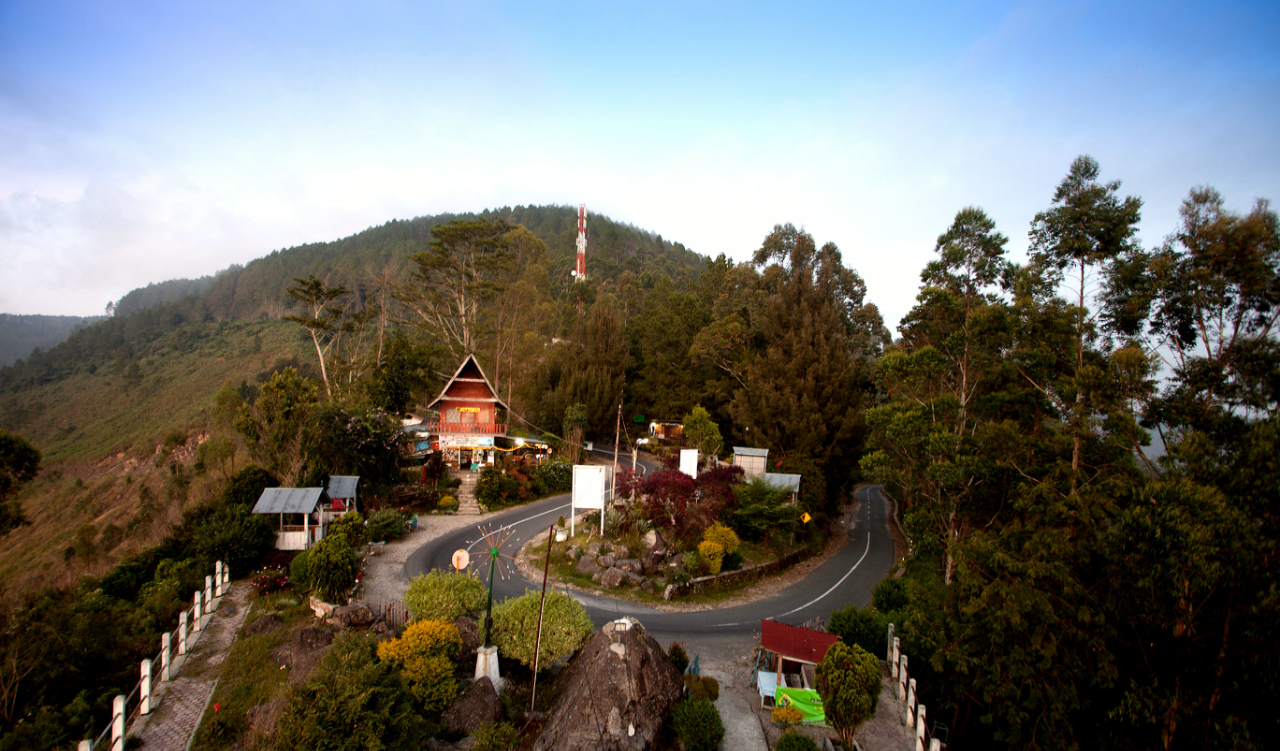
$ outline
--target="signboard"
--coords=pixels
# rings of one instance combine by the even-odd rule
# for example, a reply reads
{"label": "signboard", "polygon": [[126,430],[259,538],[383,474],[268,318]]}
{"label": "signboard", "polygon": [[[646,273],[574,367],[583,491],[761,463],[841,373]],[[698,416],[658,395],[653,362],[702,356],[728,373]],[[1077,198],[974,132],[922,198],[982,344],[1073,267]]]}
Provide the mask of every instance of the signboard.
{"label": "signboard", "polygon": [[698,472],[698,449],[681,449],[680,456],[679,470],[692,478],[696,479]]}
{"label": "signboard", "polygon": [[578,509],[592,509],[601,510],[601,531],[603,535],[603,513],[608,485],[608,472],[610,468],[606,466],[574,465],[572,479],[571,535],[574,531],[574,519]]}
{"label": "signboard", "polygon": [[440,439],[440,448],[457,448],[490,447],[494,445],[494,436],[447,435],[442,435]]}
{"label": "signboard", "polygon": [[469,553],[464,549],[459,549],[453,554],[452,563],[456,571],[459,572],[464,569],[469,565]]}

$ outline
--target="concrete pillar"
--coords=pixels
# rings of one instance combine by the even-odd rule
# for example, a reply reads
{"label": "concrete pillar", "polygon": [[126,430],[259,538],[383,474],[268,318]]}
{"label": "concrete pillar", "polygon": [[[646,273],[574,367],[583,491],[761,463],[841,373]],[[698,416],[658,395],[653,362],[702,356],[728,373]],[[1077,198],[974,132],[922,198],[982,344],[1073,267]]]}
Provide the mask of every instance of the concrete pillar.
{"label": "concrete pillar", "polygon": [[908,686],[908,694],[906,704],[907,709],[906,714],[907,720],[905,724],[909,727],[914,727],[915,723],[917,696],[916,698],[916,679],[910,679]]}
{"label": "concrete pillar", "polygon": [[942,742],[938,739],[935,738],[930,740],[929,751],[941,751],[942,747]]}
{"label": "concrete pillar", "polygon": [[917,751],[924,751],[924,740],[926,729],[926,706],[920,705],[918,709],[918,713],[916,725],[915,737],[916,739],[915,744]]}
{"label": "concrete pillar", "polygon": [[889,658],[891,674],[892,678],[897,679],[899,671],[900,651],[900,640],[896,636],[892,641],[892,648]]}
{"label": "concrete pillar", "polygon": [[900,701],[905,701],[908,681],[908,657],[905,655],[900,656],[899,683],[898,697]]}
{"label": "concrete pillar", "polygon": [[213,583],[213,577],[208,575],[205,578],[204,601],[205,611],[212,615]]}
{"label": "concrete pillar", "polygon": [[215,571],[215,597],[221,598],[223,595],[223,576],[222,572],[223,564],[220,560],[216,562]]}
{"label": "concrete pillar", "polygon": [[887,631],[886,661],[892,660],[892,656],[895,628],[895,624],[889,623]]}
{"label": "concrete pillar", "polygon": [[184,610],[179,617],[179,623],[178,637],[179,639],[178,652],[179,656],[186,655],[187,651],[188,617],[188,613]]}
{"label": "concrete pillar", "polygon": [[165,632],[162,636],[161,669],[161,682],[167,682],[171,680],[170,670],[171,666],[171,633]]}
{"label": "concrete pillar", "polygon": [[117,695],[113,701],[113,716],[111,729],[112,745],[112,751],[124,751],[125,739],[125,725],[127,717],[126,710],[126,697],[123,695]]}
{"label": "concrete pillar", "polygon": [[78,744],[77,751],[92,751],[92,741],[88,740],[81,740]]}
{"label": "concrete pillar", "polygon": [[150,713],[151,707],[152,679],[152,659],[145,659],[141,661],[140,672],[141,672],[140,693],[140,702],[139,709],[140,715],[146,715]]}
{"label": "concrete pillar", "polygon": [[477,650],[477,658],[474,678],[477,680],[482,677],[488,677],[494,686],[496,690],[501,690],[502,680],[500,676],[498,652],[496,645],[487,647],[482,647]]}
{"label": "concrete pillar", "polygon": [[194,622],[192,625],[192,633],[200,631],[203,612],[201,594],[200,590],[196,590],[193,595],[193,608]]}
{"label": "concrete pillar", "polygon": [[229,571],[229,566],[224,564],[223,569],[223,581],[225,587],[226,585],[229,589],[230,578]]}

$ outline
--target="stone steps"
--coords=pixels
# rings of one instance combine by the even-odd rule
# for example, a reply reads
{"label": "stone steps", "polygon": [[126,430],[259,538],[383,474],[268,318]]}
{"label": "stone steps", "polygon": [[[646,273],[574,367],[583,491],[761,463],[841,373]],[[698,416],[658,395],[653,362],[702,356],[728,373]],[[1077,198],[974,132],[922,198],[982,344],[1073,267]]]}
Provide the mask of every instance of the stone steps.
{"label": "stone steps", "polygon": [[475,486],[481,474],[458,470],[450,470],[450,479],[456,478],[461,480],[462,484],[451,491],[459,502],[458,514],[478,516],[482,513],[475,496]]}

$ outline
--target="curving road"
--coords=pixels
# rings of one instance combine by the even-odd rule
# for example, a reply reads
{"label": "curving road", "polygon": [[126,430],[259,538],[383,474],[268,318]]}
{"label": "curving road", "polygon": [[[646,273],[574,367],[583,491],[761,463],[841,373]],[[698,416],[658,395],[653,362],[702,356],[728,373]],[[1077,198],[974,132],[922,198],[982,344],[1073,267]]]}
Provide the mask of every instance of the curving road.
{"label": "curving road", "polygon": [[[861,505],[847,531],[847,541],[839,551],[799,583],[758,602],[715,610],[691,612],[662,612],[637,603],[569,590],[570,594],[583,603],[597,628],[610,620],[626,615],[635,617],[662,642],[673,639],[697,641],[708,647],[748,643],[764,617],[798,626],[816,616],[828,617],[832,611],[855,601],[860,607],[870,603],[873,587],[883,579],[893,564],[893,544],[887,524],[886,503],[877,486],[862,488],[857,492]],[[451,569],[451,556],[460,548],[476,553],[484,530],[508,530],[512,535],[503,549],[513,554],[528,540],[549,528],[561,514],[569,516],[569,495],[565,494],[487,517],[473,526],[465,527],[432,540],[408,556],[404,569],[406,579],[436,568]],[[540,588],[541,582],[528,582],[508,564],[506,579],[495,579],[494,596],[496,602]],[[487,576],[487,565],[481,564],[477,570]]]}

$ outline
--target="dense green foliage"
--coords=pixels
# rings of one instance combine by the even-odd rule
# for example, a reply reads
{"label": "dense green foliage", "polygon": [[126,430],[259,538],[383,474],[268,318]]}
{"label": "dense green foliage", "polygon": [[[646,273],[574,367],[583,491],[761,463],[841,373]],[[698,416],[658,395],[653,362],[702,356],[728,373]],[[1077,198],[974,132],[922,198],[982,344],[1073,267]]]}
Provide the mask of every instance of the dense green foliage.
{"label": "dense green foliage", "polygon": [[672,709],[672,723],[676,733],[688,751],[715,751],[719,746],[725,732],[719,712],[706,697],[693,697],[680,700]]}
{"label": "dense green foliage", "polygon": [[775,747],[775,751],[820,751],[817,743],[810,737],[793,732],[783,734]]}
{"label": "dense green foliage", "polygon": [[405,679],[409,682],[413,694],[427,713],[435,713],[445,710],[458,694],[451,657],[461,649],[462,642],[457,627],[451,622],[440,620],[420,620],[411,623],[399,638],[377,644],[378,659],[391,662],[399,666]]}
{"label": "dense green foliage", "polygon": [[0,538],[12,529],[28,523],[19,504],[8,497],[33,479],[39,471],[42,457],[40,451],[21,436],[0,429]]}
{"label": "dense green foliage", "polygon": [[276,749],[321,749],[337,751],[374,751],[386,749],[419,747],[421,727],[410,693],[405,688],[402,677],[392,664],[377,659],[376,640],[371,633],[347,631],[338,635],[322,660],[315,677],[291,690],[277,721],[273,742]]}
{"label": "dense green foliage", "polygon": [[484,583],[467,573],[457,573],[441,570],[432,570],[425,574],[415,576],[410,582],[404,598],[404,603],[414,619],[439,619],[451,621],[462,615],[475,615],[484,608],[488,591]]}
{"label": "dense green foliage", "polygon": [[319,598],[324,601],[341,605],[346,604],[348,594],[355,583],[359,567],[359,557],[344,534],[328,534],[310,549],[307,561],[307,576],[310,589]]}
{"label": "dense green foliage", "polygon": [[407,524],[408,520],[407,515],[398,509],[388,508],[382,508],[370,514],[368,522],[368,535],[370,540],[375,542],[382,541],[390,542],[405,536],[408,532]]}
{"label": "dense green foliage", "polygon": [[531,591],[519,597],[506,600],[494,606],[492,642],[504,657],[515,660],[531,668],[535,666],[535,649],[539,669],[545,669],[561,658],[569,658],[593,633],[593,625],[583,606],[574,598],[558,590],[549,590],[546,594],[545,608],[543,612],[541,642],[537,643],[539,615],[542,604],[540,592]]}
{"label": "dense green foliage", "polygon": [[838,731],[843,746],[852,748],[854,732],[859,724],[874,715],[879,696],[881,680],[879,665],[873,656],[858,646],[837,642],[831,646],[816,670],[818,692],[821,698],[827,723]]}

